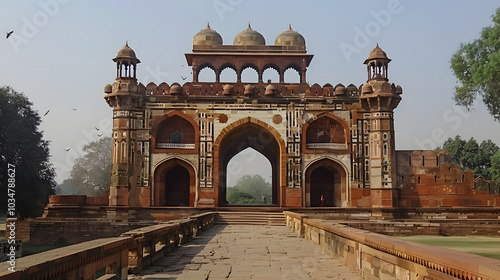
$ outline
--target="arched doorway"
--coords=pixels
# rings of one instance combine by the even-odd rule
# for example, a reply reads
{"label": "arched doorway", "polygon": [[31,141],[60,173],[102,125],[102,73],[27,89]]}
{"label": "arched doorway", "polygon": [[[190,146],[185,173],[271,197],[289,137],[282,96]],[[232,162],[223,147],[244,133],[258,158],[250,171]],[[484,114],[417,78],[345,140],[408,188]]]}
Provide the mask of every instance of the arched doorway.
{"label": "arched doorway", "polygon": [[194,202],[196,189],[196,178],[194,169],[190,164],[183,160],[175,158],[166,161],[160,164],[154,171],[154,177],[153,206],[194,206]]}
{"label": "arched doorway", "polygon": [[280,193],[280,186],[284,180],[285,172],[281,171],[282,154],[284,150],[284,143],[281,138],[277,139],[274,135],[280,135],[275,131],[270,131],[274,128],[267,129],[268,125],[264,123],[249,117],[238,121],[226,127],[221,133],[215,142],[214,157],[214,161],[216,165],[215,172],[215,186],[218,186],[217,191],[218,205],[221,206],[227,205],[226,199],[227,183],[228,164],[231,159],[236,155],[247,148],[251,148],[264,156],[271,164],[272,205],[278,206],[284,202],[279,200],[282,196]]}
{"label": "arched doorway", "polygon": [[165,196],[164,198],[165,202],[165,206],[189,206],[189,173],[183,166],[178,165],[168,170],[165,177]]}
{"label": "arched doorway", "polygon": [[305,175],[305,205],[311,207],[318,207],[322,206],[321,199],[322,195],[324,199],[324,207],[339,207],[347,205],[347,183],[345,170],[341,164],[335,161],[328,159],[321,159],[309,165],[306,170]]}
{"label": "arched doorway", "polygon": [[333,207],[335,198],[334,189],[335,172],[331,172],[331,171],[324,167],[318,167],[312,171],[310,181],[310,207],[318,207],[322,206],[321,197],[323,197],[324,201],[324,206],[329,207]]}

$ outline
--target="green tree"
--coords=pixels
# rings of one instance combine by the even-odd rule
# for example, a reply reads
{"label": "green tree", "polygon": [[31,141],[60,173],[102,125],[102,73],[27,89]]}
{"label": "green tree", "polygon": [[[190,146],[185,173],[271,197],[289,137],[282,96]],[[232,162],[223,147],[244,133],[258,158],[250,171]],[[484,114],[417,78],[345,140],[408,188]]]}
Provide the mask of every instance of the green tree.
{"label": "green tree", "polygon": [[233,204],[254,204],[261,203],[261,201],[259,201],[254,197],[251,195],[247,193],[242,192],[232,187],[233,188],[228,188],[227,193],[227,199],[228,203]]}
{"label": "green tree", "polygon": [[443,149],[447,150],[451,155],[454,162],[464,169],[471,169],[475,175],[480,176],[486,179],[491,179],[491,159],[500,149],[497,145],[490,140],[485,140],[479,145],[473,137],[469,141],[462,140],[460,136],[456,136],[455,138],[449,138],[444,142]]}
{"label": "green tree", "polygon": [[454,53],[450,61],[452,70],[460,83],[456,88],[454,99],[456,104],[471,109],[477,96],[481,96],[490,113],[496,121],[500,121],[500,7],[493,17],[493,25],[483,29],[481,33],[480,38],[466,44],[462,43],[456,53]]}
{"label": "green tree", "polygon": [[50,156],[48,147],[49,142],[43,139],[43,132],[38,129],[41,119],[37,111],[32,110],[32,104],[24,94],[18,92],[7,86],[2,86],[0,90],[0,192],[0,211],[7,211],[8,206],[7,199],[8,175],[7,170],[10,164],[15,166],[15,173],[9,172],[15,176],[15,210],[23,217],[35,217],[41,215],[50,195],[54,194],[56,183],[54,179],[55,172],[49,161]]}
{"label": "green tree", "polygon": [[100,196],[108,191],[111,181],[112,141],[111,137],[103,137],[96,141],[89,143],[83,147],[84,155],[76,160],[74,165],[70,173],[70,177],[58,186],[62,194],[84,194],[90,196]]}
{"label": "green tree", "polygon": [[[230,200],[231,199],[238,200],[253,201],[252,198],[253,198],[255,202],[246,202],[241,204],[254,203],[263,203],[263,197],[265,197],[265,203],[272,204],[272,188],[270,183],[266,182],[262,176],[258,175],[244,175],[237,181],[234,187],[228,188],[228,192],[226,196],[229,203],[234,204],[239,204]],[[248,195],[241,195],[246,194]]]}
{"label": "green tree", "polygon": [[491,159],[491,164],[490,171],[492,179],[500,183],[500,151],[498,151]]}

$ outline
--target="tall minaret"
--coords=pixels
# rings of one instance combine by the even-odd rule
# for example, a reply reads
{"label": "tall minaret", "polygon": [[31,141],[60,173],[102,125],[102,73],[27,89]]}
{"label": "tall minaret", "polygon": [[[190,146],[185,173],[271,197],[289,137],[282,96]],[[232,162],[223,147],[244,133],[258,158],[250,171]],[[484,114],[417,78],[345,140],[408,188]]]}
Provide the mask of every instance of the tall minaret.
{"label": "tall minaret", "polygon": [[362,87],[362,92],[360,98],[361,105],[366,112],[370,113],[369,150],[370,161],[369,162],[371,197],[372,207],[387,207],[398,206],[397,198],[396,171],[396,164],[393,110],[395,109],[401,100],[402,88],[393,84],[389,83],[388,74],[388,65],[391,60],[387,56],[385,52],[377,45],[371,52],[368,58],[364,62],[367,66],[368,78],[367,82]]}
{"label": "tall minaret", "polygon": [[117,65],[116,79],[115,83],[106,85],[104,90],[106,94],[105,99],[109,105],[113,110],[113,129],[112,136],[113,140],[112,155],[112,169],[109,202],[109,206],[135,206],[129,197],[130,192],[137,187],[137,181],[134,175],[134,155],[137,145],[135,137],[133,132],[137,122],[136,117],[136,113],[142,105],[143,101],[143,95],[137,82],[136,75],[136,70],[137,64],[141,62],[136,56],[134,51],[129,47],[127,43],[118,53],[113,60]]}

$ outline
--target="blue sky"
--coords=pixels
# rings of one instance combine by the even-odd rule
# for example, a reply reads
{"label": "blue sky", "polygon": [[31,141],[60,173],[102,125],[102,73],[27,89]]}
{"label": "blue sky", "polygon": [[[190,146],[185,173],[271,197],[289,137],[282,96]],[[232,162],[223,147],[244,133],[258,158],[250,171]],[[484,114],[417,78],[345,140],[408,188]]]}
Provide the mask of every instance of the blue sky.
{"label": "blue sky", "polygon": [[[127,40],[142,62],[137,69],[140,82],[182,82],[181,75],[191,77],[183,54],[191,51],[193,36],[209,22],[212,28],[221,34],[225,44],[231,44],[235,35],[247,27],[248,22],[265,37],[267,44],[273,44],[276,36],[288,28],[288,23],[305,37],[308,53],[315,54],[306,75],[311,84],[339,83],[360,85],[366,81],[366,68],[362,63],[378,42],[392,60],[389,66],[389,80],[403,87],[403,100],[395,111],[396,149],[436,148],[445,138],[460,135],[466,139],[473,137],[480,141],[490,139],[500,145],[500,123],[494,121],[480,103],[474,111],[467,113],[455,106],[452,97],[456,81],[449,67],[449,60],[461,43],[475,40],[484,26],[491,25],[491,17],[500,5],[498,1],[427,1],[393,0],[361,1],[264,1],[230,0],[186,1],[99,1],[55,0],[25,1],[7,0],[0,3],[0,24],[3,32],[14,30],[15,37],[0,40],[0,85],[8,85],[27,95],[41,115],[50,109],[41,126],[47,140],[51,141],[52,161],[58,169],[59,180],[66,177],[72,161],[84,144],[97,139],[95,127],[110,135],[111,108],[104,101],[103,87],[115,79],[115,64],[111,61]],[[64,152],[69,147],[73,153]]]}

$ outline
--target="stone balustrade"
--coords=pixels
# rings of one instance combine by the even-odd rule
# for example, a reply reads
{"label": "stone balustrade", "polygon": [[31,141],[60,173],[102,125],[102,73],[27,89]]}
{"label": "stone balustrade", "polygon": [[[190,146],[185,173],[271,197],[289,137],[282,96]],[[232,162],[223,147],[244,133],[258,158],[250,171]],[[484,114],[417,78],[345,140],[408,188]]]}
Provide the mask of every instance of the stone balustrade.
{"label": "stone balustrade", "polygon": [[128,273],[136,273],[149,266],[159,259],[179,246],[187,242],[200,233],[213,225],[215,213],[210,212],[189,217],[190,218],[135,229],[122,234],[118,237],[104,238],[89,241],[20,258],[15,261],[15,271],[9,271],[10,264],[6,262],[0,264],[0,280],[43,279],[51,280],[56,279],[96,279],[96,273],[100,271],[106,273],[100,279],[127,279]]}
{"label": "stone balustrade", "polygon": [[500,274],[500,261],[493,259],[449,249],[420,244],[393,237],[353,228],[332,220],[311,219],[306,215],[285,211],[286,223],[299,236],[317,243],[328,253],[343,260],[345,264],[353,270],[360,271],[364,279],[453,279],[474,280],[497,279]]}

